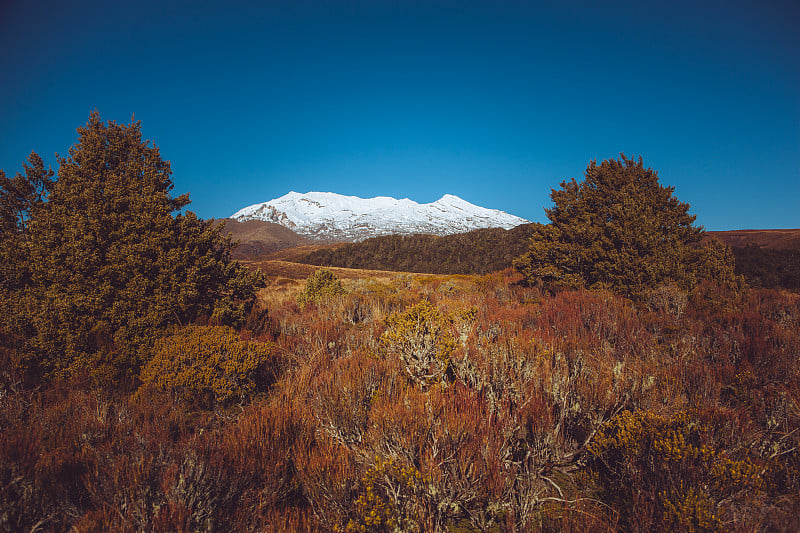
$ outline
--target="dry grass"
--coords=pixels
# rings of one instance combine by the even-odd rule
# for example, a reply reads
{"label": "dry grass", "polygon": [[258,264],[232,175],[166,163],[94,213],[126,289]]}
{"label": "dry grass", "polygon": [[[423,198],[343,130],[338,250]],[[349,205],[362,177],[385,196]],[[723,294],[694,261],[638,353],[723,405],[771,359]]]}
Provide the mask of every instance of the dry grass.
{"label": "dry grass", "polygon": [[769,249],[796,249],[800,248],[800,229],[775,229],[773,230],[742,230],[720,231],[709,231],[709,235],[732,247],[744,247],[751,244],[757,245]]}
{"label": "dry grass", "polygon": [[[270,260],[252,261],[243,262],[248,266],[257,268],[268,277],[277,277],[296,280],[305,279],[313,273],[323,267],[318,266],[292,262],[286,260],[268,259]],[[354,269],[334,267],[324,267],[333,272],[338,277],[344,280],[349,279],[372,279],[383,282],[402,276],[411,276],[415,279],[444,279],[452,276],[430,274],[389,271]]]}
{"label": "dry grass", "polygon": [[[281,260],[269,259],[271,260],[243,261],[248,266],[259,270],[267,277],[267,286],[259,292],[259,300],[265,304],[295,300],[304,287],[306,278],[323,267]],[[455,276],[355,269],[332,267],[325,267],[342,280],[342,284],[348,291],[357,285],[359,280],[370,280],[377,283],[391,285],[396,285],[399,279],[408,282],[432,282],[438,280],[459,279],[470,279],[470,276]]]}
{"label": "dry grass", "polygon": [[[263,336],[275,342],[275,381],[248,404],[203,412],[170,393],[139,394],[128,398],[115,391],[87,391],[79,386],[24,390],[8,371],[0,372],[0,516],[0,530],[165,531],[197,530],[314,531],[391,531],[398,523],[406,531],[454,532],[713,530],[748,531],[799,531],[800,479],[800,295],[758,289],[713,301],[701,295],[661,294],[645,309],[610,293],[566,292],[552,296],[518,285],[511,271],[484,276],[450,276],[333,269],[347,291],[301,306],[296,297],[316,267],[276,260],[250,263],[268,274],[269,286],[260,293],[269,323]],[[435,357],[435,379],[415,379],[425,367],[427,352]],[[261,340],[250,330],[242,330],[240,337]]]}

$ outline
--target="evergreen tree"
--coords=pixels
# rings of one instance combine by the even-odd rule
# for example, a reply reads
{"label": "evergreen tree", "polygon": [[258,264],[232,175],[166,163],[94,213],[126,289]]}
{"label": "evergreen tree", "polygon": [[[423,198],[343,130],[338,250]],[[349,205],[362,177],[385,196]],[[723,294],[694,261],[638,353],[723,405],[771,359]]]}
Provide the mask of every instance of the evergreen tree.
{"label": "evergreen tree", "polygon": [[35,334],[31,340],[31,358],[25,362],[49,376],[69,376],[86,369],[99,381],[114,382],[131,372],[136,372],[146,360],[155,341],[169,325],[189,323],[202,315],[230,325],[242,320],[262,278],[230,260],[231,242],[219,236],[221,228],[190,213],[173,215],[189,203],[188,195],[173,197],[170,165],[150,142],[142,139],[139,121],[126,125],[102,121],[94,111],[85,126],[78,128],[79,140],[69,151],[69,157],[59,159],[58,177],[46,201],[34,205],[27,227],[32,278],[27,290],[37,304],[26,312]]}
{"label": "evergreen tree", "polygon": [[561,190],[552,190],[551,197],[555,206],[545,210],[551,224],[538,226],[530,240],[528,252],[513,263],[529,283],[541,283],[548,288],[573,288],[610,289],[635,298],[647,290],[663,284],[673,284],[690,291],[702,278],[713,277],[722,282],[736,282],[730,250],[715,241],[707,240],[703,228],[693,225],[696,217],[689,214],[689,204],[678,201],[673,195],[674,187],[660,186],[656,171],[643,166],[641,157],[637,160],[627,158],[622,153],[620,159],[605,160],[598,166],[594,160],[587,167],[584,182],[561,182]]}
{"label": "evergreen tree", "polygon": [[17,173],[14,178],[8,178],[0,169],[0,290],[4,293],[18,289],[26,283],[28,273],[25,268],[26,242],[25,230],[31,211],[42,205],[53,183],[52,178],[54,174],[50,169],[45,170],[41,157],[33,151],[28,158],[28,163],[24,164],[25,174]]}

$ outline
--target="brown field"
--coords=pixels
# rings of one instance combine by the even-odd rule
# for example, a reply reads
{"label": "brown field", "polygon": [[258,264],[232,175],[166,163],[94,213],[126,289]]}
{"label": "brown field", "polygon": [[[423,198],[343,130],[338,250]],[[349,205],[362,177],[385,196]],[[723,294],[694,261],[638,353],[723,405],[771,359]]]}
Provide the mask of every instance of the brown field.
{"label": "brown field", "polygon": [[[137,391],[104,393],[77,382],[25,390],[9,365],[0,377],[0,529],[12,531],[393,531],[452,533],[552,531],[800,531],[800,409],[800,367],[800,293],[755,289],[727,293],[712,282],[689,294],[671,286],[655,289],[641,306],[607,292],[567,291],[551,295],[521,284],[512,269],[482,276],[438,275],[332,268],[346,291],[305,303],[296,298],[317,267],[278,260],[248,262],[266,274],[268,285],[259,293],[260,303],[242,330],[191,325],[164,339],[166,348],[158,352],[164,384],[145,382]],[[208,345],[229,358],[208,368]],[[187,352],[194,366],[184,366]]]}
{"label": "brown field", "polygon": [[[246,265],[257,268],[269,278],[276,277],[294,280],[305,280],[309,275],[322,268],[318,266],[292,262],[285,260],[268,259],[259,261],[243,261]],[[412,276],[416,279],[433,278],[445,278],[449,276],[432,274],[374,270],[356,269],[333,267],[326,267],[326,269],[334,272],[336,276],[344,280],[353,279],[375,279],[383,281],[401,276]]]}
{"label": "brown field", "polygon": [[[257,261],[243,261],[249,268],[257,268],[266,276],[267,286],[259,292],[259,299],[264,303],[270,302],[294,300],[304,287],[306,278],[322,267],[281,260],[270,259]],[[406,283],[423,283],[456,278],[470,278],[466,276],[454,276],[418,273],[412,273],[332,267],[325,267],[339,278],[345,288],[349,290],[368,282],[390,285],[394,285]]]}
{"label": "brown field", "polygon": [[760,230],[750,229],[752,230],[708,231],[709,234],[731,247],[744,247],[750,244],[754,244],[769,249],[800,249],[800,229],[782,229]]}

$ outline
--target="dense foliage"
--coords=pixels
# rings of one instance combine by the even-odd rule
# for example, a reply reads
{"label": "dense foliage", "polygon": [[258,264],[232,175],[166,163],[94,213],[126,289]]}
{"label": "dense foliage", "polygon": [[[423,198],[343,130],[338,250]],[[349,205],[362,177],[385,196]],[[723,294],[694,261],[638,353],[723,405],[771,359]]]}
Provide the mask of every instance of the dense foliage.
{"label": "dense foliage", "polygon": [[601,427],[588,449],[590,453],[590,476],[596,476],[604,501],[612,502],[620,512],[620,522],[625,530],[634,530],[644,523],[661,530],[702,531],[723,531],[727,529],[717,511],[723,502],[763,496],[764,479],[761,473],[761,462],[754,458],[731,459],[719,446],[702,416],[696,412],[680,412],[667,416],[645,411],[625,411]]}
{"label": "dense foliage", "polygon": [[53,185],[53,170],[45,170],[43,160],[33,152],[24,165],[25,174],[18,173],[13,178],[9,178],[0,169],[0,302],[5,305],[0,311],[5,316],[12,312],[12,308],[4,307],[15,298],[16,292],[30,284],[31,266],[27,259],[27,247],[26,225],[32,211],[40,209]]}
{"label": "dense foliage", "polygon": [[771,249],[750,245],[751,246],[733,248],[733,253],[735,258],[737,274],[743,275],[751,286],[767,288],[782,288],[796,291],[800,290],[800,249]]}
{"label": "dense foliage", "polygon": [[307,278],[305,288],[302,293],[298,296],[298,303],[302,306],[312,303],[321,303],[333,297],[344,293],[345,292],[339,279],[330,271],[326,269],[320,269]]}
{"label": "dense foliage", "polygon": [[641,160],[628,159],[622,154],[619,160],[607,160],[598,165],[593,160],[587,167],[584,181],[562,182],[560,190],[553,190],[551,196],[555,207],[545,210],[551,224],[538,226],[530,241],[529,251],[513,264],[530,283],[540,283],[549,288],[576,288],[609,289],[635,298],[658,285],[673,284],[685,290],[691,289],[704,279],[710,278],[729,283],[736,283],[733,258],[728,248],[713,240],[703,242],[704,230],[692,224],[696,217],[689,214],[689,205],[678,201],[673,195],[674,188],[660,185],[656,171],[644,167]]}
{"label": "dense foliage", "polygon": [[[521,276],[508,273],[479,277],[407,276],[342,281],[347,293],[300,308],[296,302],[304,280],[277,280],[263,294],[276,347],[267,345],[274,379],[245,405],[203,404],[179,392],[206,372],[221,384],[244,374],[226,373],[224,361],[204,361],[218,353],[237,354],[249,333],[190,326],[160,344],[168,373],[176,378],[166,395],[152,389],[131,395],[60,387],[25,388],[10,368],[0,372],[0,524],[3,531],[44,530],[245,531],[481,531],[783,531],[800,529],[796,510],[800,504],[800,370],[795,359],[800,348],[800,295],[759,289],[725,293],[712,284],[688,296],[677,287],[652,291],[641,306],[607,292],[565,291],[552,295],[517,284]],[[184,382],[171,369],[193,369]]]}
{"label": "dense foliage", "polygon": [[32,373],[53,377],[67,377],[88,371],[96,380],[113,382],[134,378],[162,331],[170,325],[188,323],[202,316],[237,326],[244,319],[260,278],[230,260],[231,243],[219,236],[220,228],[189,213],[173,215],[189,203],[187,195],[171,198],[170,164],[162,159],[157,148],[142,139],[140,124],[103,123],[95,111],[86,125],[78,129],[79,138],[67,157],[59,159],[58,179],[52,183],[39,158],[32,155],[25,176],[2,182],[3,242],[13,242],[13,270],[4,266],[5,313],[1,329],[20,343],[15,362]]}
{"label": "dense foliage", "polygon": [[242,340],[235,329],[222,326],[188,326],[158,342],[154,356],[143,369],[141,375],[143,386],[140,392],[146,394],[152,389],[166,391],[184,399],[197,406],[208,408],[233,402],[246,403],[257,393],[266,391],[275,379],[275,356],[272,344]]}
{"label": "dense foliage", "polygon": [[309,254],[302,262],[322,266],[445,274],[484,274],[508,268],[513,260],[527,251],[527,240],[533,233],[534,225],[526,224],[507,230],[496,228],[475,230],[467,233],[445,236],[422,235],[402,236],[396,235],[376,237],[357,243],[346,244],[333,249],[320,249]]}

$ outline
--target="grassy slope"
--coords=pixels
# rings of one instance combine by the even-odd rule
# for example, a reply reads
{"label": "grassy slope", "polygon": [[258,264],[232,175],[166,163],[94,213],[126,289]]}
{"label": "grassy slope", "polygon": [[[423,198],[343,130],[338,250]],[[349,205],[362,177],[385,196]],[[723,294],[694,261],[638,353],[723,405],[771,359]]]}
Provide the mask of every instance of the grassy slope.
{"label": "grassy slope", "polygon": [[800,229],[773,229],[771,230],[741,230],[719,231],[710,231],[709,234],[731,247],[743,247],[752,244],[769,249],[800,249]]}

